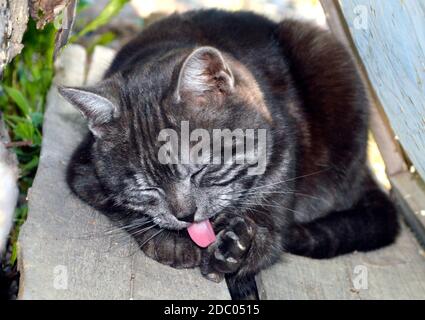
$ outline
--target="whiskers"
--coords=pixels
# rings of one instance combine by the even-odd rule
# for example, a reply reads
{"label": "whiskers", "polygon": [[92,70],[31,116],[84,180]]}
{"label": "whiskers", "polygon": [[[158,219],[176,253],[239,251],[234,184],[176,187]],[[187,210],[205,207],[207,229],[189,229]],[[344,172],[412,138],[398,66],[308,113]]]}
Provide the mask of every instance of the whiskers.
{"label": "whiskers", "polygon": [[123,225],[113,226],[104,230],[103,233],[106,235],[110,235],[118,233],[122,233],[122,231],[126,231],[126,232],[130,233],[134,230],[138,230],[139,228],[148,224],[152,224],[153,223],[153,219],[145,219],[141,221],[137,221],[127,224]]}
{"label": "whiskers", "polygon": [[239,206],[229,204],[221,207],[221,213],[225,213],[238,216],[244,218],[246,213],[262,215],[266,217],[270,216],[272,210],[276,214],[283,214],[286,210],[300,215],[304,215],[304,213],[300,211],[290,208],[270,199],[264,199],[258,202],[240,201],[237,202]]}
{"label": "whiskers", "polygon": [[[164,231],[164,228],[156,232],[155,228],[159,228],[152,217],[145,216],[129,222],[121,220],[115,221],[103,226],[93,226],[93,231],[89,231],[84,235],[77,238],[81,240],[86,240],[94,242],[101,242],[100,245],[95,245],[95,247],[106,248],[101,252],[105,252],[122,257],[133,256],[142,246]],[[135,238],[143,239],[139,241],[140,245],[136,243]]]}
{"label": "whiskers", "polygon": [[[271,210],[279,214],[279,210],[284,211],[289,211],[300,215],[304,215],[304,213],[284,205],[280,202],[276,201],[276,196],[280,195],[285,196],[292,195],[296,197],[300,197],[309,198],[318,201],[323,201],[329,204],[327,199],[305,193],[295,190],[284,189],[284,184],[295,180],[313,176],[325,172],[331,168],[327,168],[312,173],[299,176],[264,185],[259,186],[239,191],[231,192],[219,195],[220,199],[228,202],[228,205],[221,205],[222,210],[227,209],[233,211],[229,213],[241,216],[240,213],[249,212],[265,215],[269,215]],[[231,203],[238,203],[238,206]],[[276,190],[277,186],[281,189]]]}
{"label": "whiskers", "polygon": [[140,248],[143,248],[144,245],[148,243],[148,242],[152,240],[160,234],[165,231],[165,229],[161,229],[155,233],[147,239],[145,240],[140,244],[139,245]]}
{"label": "whiskers", "polygon": [[313,176],[324,172],[329,170],[331,168],[327,168],[312,173],[299,176],[298,176],[291,178],[260,186],[251,188],[248,190],[241,191],[237,192],[231,192],[227,194],[237,194],[242,193],[247,194],[254,193],[258,193],[258,190],[266,190],[271,187],[279,186],[286,183],[291,182],[296,180]]}

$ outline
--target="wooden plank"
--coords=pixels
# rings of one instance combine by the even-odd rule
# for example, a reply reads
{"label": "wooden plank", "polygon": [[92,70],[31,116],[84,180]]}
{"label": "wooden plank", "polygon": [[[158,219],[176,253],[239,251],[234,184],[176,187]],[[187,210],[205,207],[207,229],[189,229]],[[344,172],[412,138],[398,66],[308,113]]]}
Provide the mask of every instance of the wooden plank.
{"label": "wooden plank", "polygon": [[360,73],[368,95],[370,103],[370,127],[379,149],[385,163],[387,175],[391,176],[408,169],[403,158],[402,152],[398,142],[394,139],[395,135],[389,123],[388,119],[373,87],[371,83],[366,70],[354,44],[340,8],[337,0],[320,0],[326,16],[328,26],[332,32],[346,47],[352,55]]}
{"label": "wooden plank", "polygon": [[408,172],[404,172],[390,178],[393,189],[395,202],[400,206],[400,211],[403,215],[405,220],[416,236],[423,247],[425,248],[425,183],[417,175],[413,175]]}
{"label": "wooden plank", "polygon": [[384,108],[393,129],[410,159],[423,179],[425,178],[425,63],[425,1],[386,1],[364,0],[345,0],[339,2],[353,40],[366,69],[372,84]]}
{"label": "wooden plank", "polygon": [[[187,270],[177,270],[160,264],[144,256],[132,239],[122,232],[110,237],[104,233],[112,227],[104,216],[73,196],[65,183],[64,174],[67,163],[72,152],[82,138],[86,128],[81,115],[58,95],[56,87],[52,87],[48,97],[48,103],[43,130],[44,136],[40,163],[34,184],[29,195],[29,214],[19,237],[19,268],[21,272],[21,280],[19,294],[19,299],[211,299],[230,299],[225,283],[215,284],[203,278],[197,269]],[[55,82],[66,85],[79,86],[84,84],[86,53],[81,46],[67,46],[58,62]],[[97,54],[91,64],[91,68],[106,68],[101,54]],[[103,62],[98,65],[96,56]],[[106,50],[98,49],[98,53]],[[98,78],[101,73],[97,72]]]}
{"label": "wooden plank", "polygon": [[[417,242],[405,226],[395,245],[372,252],[350,254],[326,260],[318,260],[291,255],[285,255],[282,262],[263,272],[258,276],[257,283],[260,299],[351,299],[355,300],[372,299],[425,299],[425,256]],[[361,282],[360,277],[365,277],[366,281]]]}

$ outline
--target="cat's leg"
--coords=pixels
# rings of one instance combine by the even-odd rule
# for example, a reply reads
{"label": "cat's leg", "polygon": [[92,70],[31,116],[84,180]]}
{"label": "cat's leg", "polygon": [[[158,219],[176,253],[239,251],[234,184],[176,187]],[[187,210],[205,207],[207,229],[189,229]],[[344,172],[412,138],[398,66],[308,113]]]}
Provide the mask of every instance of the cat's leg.
{"label": "cat's leg", "polygon": [[286,234],[282,240],[285,251],[296,254],[316,258],[328,258],[354,251],[367,251],[376,249],[392,243],[396,237],[399,229],[397,214],[394,205],[383,191],[377,187],[368,189],[354,207],[346,211],[333,212],[326,216],[305,224],[294,224],[291,228],[286,231]]}
{"label": "cat's leg", "polygon": [[240,216],[235,216],[225,217],[221,219],[221,223],[214,223],[215,230],[219,230],[216,242],[203,251],[201,266],[201,273],[208,279],[217,282],[221,282],[225,277],[227,282],[232,298],[237,300],[256,299],[256,291],[255,276],[260,270],[269,266],[278,260],[282,252],[281,242],[281,233],[272,227],[273,221],[269,215],[260,214],[262,222],[252,219],[256,217]]}
{"label": "cat's leg", "polygon": [[254,228],[248,221],[240,217],[236,217],[229,219],[227,226],[218,232],[216,241],[205,250],[203,257],[203,262],[201,266],[201,270],[202,274],[211,280],[218,282],[224,279],[224,273],[232,273],[237,271],[245,259],[245,257],[251,246],[254,235]]}
{"label": "cat's leg", "polygon": [[139,245],[144,253],[151,258],[163,264],[171,266],[175,268],[193,268],[199,266],[201,261],[201,249],[195,245],[185,233],[184,231],[181,232],[156,228],[153,228],[145,233],[141,236],[135,237]]}

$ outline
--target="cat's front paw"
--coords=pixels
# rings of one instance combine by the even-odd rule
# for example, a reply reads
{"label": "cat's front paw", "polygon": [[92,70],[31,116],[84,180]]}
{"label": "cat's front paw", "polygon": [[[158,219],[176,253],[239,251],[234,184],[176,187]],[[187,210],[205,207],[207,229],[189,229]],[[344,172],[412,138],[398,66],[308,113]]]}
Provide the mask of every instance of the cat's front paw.
{"label": "cat's front paw", "polygon": [[240,217],[237,217],[230,220],[228,226],[226,227],[217,234],[217,238],[215,242],[207,248],[203,255],[201,266],[201,273],[208,279],[217,282],[222,281],[225,273],[232,273],[236,272],[244,261],[247,253],[251,245],[252,240],[254,236],[254,230],[252,225],[246,220]]}
{"label": "cat's front paw", "polygon": [[147,256],[163,264],[176,268],[193,268],[200,265],[201,257],[201,249],[194,244],[188,237],[174,231],[165,230],[161,233],[165,235],[162,237],[154,238],[147,242],[142,247],[142,249]]}

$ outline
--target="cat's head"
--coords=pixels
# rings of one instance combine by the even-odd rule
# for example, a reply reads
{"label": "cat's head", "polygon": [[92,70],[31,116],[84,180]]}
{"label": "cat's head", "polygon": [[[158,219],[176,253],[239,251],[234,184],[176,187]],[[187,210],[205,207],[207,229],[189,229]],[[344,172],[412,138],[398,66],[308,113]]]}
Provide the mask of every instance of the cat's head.
{"label": "cat's head", "polygon": [[[165,53],[143,64],[133,64],[109,77],[94,87],[82,88],[60,87],[59,91],[65,98],[78,108],[88,121],[88,125],[94,137],[91,155],[98,179],[116,206],[126,209],[137,217],[144,215],[150,216],[157,225],[171,229],[184,229],[192,222],[211,218],[227,210],[233,211],[244,204],[243,199],[249,189],[259,180],[268,165],[258,161],[267,161],[270,154],[267,145],[270,141],[269,129],[272,122],[262,93],[253,75],[242,63],[212,47],[201,47],[193,50],[178,50]],[[211,151],[199,161],[183,159],[182,150],[187,150],[192,155],[196,146],[203,138]],[[252,138],[257,163],[251,158],[237,161],[236,150],[239,140],[248,151],[247,141]],[[223,137],[230,133],[231,138],[236,131],[247,133],[246,129],[250,129],[251,137],[246,136],[227,145]],[[164,153],[164,144],[177,143],[177,149]],[[160,158],[169,155],[176,151],[177,159],[170,157],[165,160]],[[227,129],[222,137],[213,135],[222,129]],[[226,158],[224,152],[226,148],[231,151],[233,156]],[[197,138],[190,141],[193,131]],[[256,174],[253,169],[263,166]],[[184,132],[187,128],[189,136]]]}

